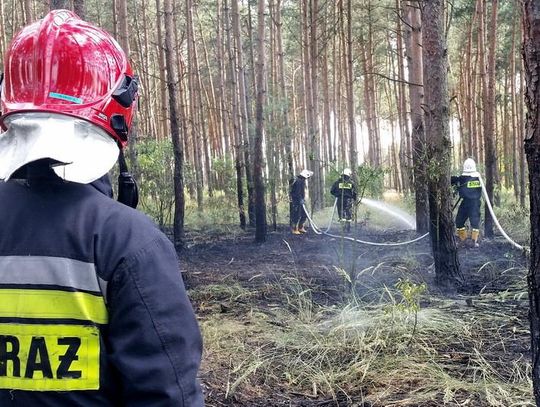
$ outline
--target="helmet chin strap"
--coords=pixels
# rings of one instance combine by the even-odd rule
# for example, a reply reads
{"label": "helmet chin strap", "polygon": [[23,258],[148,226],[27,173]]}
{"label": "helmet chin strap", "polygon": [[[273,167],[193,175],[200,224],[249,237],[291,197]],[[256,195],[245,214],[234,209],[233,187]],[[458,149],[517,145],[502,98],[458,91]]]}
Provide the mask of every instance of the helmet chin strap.
{"label": "helmet chin strap", "polygon": [[137,183],[128,169],[126,160],[122,149],[120,149],[119,157],[118,161],[119,163],[120,173],[118,177],[118,201],[124,204],[133,208],[137,207],[139,199],[138,188]]}

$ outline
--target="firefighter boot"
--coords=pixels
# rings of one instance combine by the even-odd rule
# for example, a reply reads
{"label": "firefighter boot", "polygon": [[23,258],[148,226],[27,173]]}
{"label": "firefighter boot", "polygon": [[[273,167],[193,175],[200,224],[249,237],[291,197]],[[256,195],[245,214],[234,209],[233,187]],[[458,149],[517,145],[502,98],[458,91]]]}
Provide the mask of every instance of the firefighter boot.
{"label": "firefighter boot", "polygon": [[463,228],[458,228],[457,231],[457,235],[459,239],[461,244],[463,244],[467,239],[467,234],[468,236],[467,230],[464,226]]}
{"label": "firefighter boot", "polygon": [[479,233],[480,233],[478,229],[472,229],[471,238],[473,242],[474,246],[475,247],[479,247],[478,239],[479,237]]}

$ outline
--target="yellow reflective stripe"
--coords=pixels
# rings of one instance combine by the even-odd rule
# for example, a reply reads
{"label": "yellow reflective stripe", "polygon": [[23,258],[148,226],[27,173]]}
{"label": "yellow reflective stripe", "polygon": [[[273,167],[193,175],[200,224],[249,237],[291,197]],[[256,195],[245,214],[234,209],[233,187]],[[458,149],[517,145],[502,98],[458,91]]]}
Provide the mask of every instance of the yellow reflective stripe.
{"label": "yellow reflective stripe", "polygon": [[480,181],[468,181],[467,184],[467,188],[480,188],[481,186]]}
{"label": "yellow reflective stripe", "polygon": [[14,389],[34,391],[54,391],[95,390],[99,389],[99,374],[100,352],[99,329],[94,326],[66,325],[0,324],[0,347],[4,350],[0,355],[0,389]]}
{"label": "yellow reflective stripe", "polygon": [[80,292],[67,292],[55,290],[19,289],[0,289],[0,317],[35,318],[72,319],[91,321],[100,324],[106,324],[108,320],[108,315],[103,297]]}
{"label": "yellow reflective stripe", "polygon": [[352,189],[352,184],[350,183],[339,183],[339,188],[342,189]]}

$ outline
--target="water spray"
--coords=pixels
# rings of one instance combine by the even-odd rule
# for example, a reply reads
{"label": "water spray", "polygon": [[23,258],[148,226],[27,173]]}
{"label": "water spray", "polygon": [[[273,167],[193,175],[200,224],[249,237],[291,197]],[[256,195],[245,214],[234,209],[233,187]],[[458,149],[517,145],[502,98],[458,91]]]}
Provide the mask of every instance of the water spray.
{"label": "water spray", "polygon": [[[314,231],[318,235],[325,235],[336,238],[342,238],[351,241],[363,244],[377,246],[400,246],[414,243],[428,236],[429,232],[415,239],[403,242],[393,243],[386,243],[370,242],[346,236],[341,236],[329,233],[335,213],[337,205],[337,199],[336,199],[333,206],[332,214],[327,227],[324,231],[319,228],[313,220],[308,211],[305,205],[302,206],[310,222]],[[518,244],[508,236],[501,226],[495,214],[487,193],[482,177],[478,174],[479,179],[486,204],[494,222],[504,238],[516,248],[522,251],[528,251],[529,248]],[[376,208],[395,217],[405,223],[413,229],[415,229],[415,226],[410,218],[407,214],[400,214],[395,208],[391,209],[386,205],[380,203],[366,198],[362,198],[361,202],[368,206]]]}
{"label": "water spray", "polygon": [[[329,233],[333,220],[335,212],[337,205],[337,198],[334,203],[332,214],[328,226],[325,231],[321,230],[316,224],[311,217],[305,205],[303,205],[303,208],[311,225],[314,232],[318,235],[325,235],[336,238],[342,238],[351,241],[367,245],[378,246],[400,246],[414,243],[424,238],[429,235],[429,232],[415,239],[403,242],[389,243],[370,242],[346,236],[341,236]],[[406,219],[406,218],[398,214],[393,214],[403,221],[409,224]],[[387,207],[385,212],[389,213],[393,212]],[[378,208],[380,207],[376,205],[371,205]],[[363,198],[362,201],[365,199],[367,198]],[[411,227],[414,229],[414,226]]]}
{"label": "water spray", "polygon": [[381,202],[373,200],[366,198],[362,198],[360,202],[361,203],[367,206],[378,209],[383,212],[388,214],[401,221],[405,224],[411,229],[416,229],[415,220],[411,216],[404,212],[396,208],[391,208],[387,205]]}

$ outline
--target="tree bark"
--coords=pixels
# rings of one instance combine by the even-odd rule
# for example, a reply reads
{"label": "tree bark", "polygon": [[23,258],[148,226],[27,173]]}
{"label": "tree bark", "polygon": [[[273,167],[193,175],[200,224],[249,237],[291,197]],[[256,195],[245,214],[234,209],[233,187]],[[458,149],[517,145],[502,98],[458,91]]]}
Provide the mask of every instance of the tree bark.
{"label": "tree bark", "polygon": [[73,0],[73,9],[76,14],[83,19],[87,18],[86,17],[85,6],[85,1],[83,0]]}
{"label": "tree bark", "polygon": [[[495,102],[495,63],[496,41],[497,19],[497,12],[498,0],[492,0],[492,12],[488,45],[488,53],[487,69],[483,88],[484,124],[484,148],[485,178],[486,192],[491,202],[493,203],[494,188],[497,171],[497,152],[495,146],[495,111],[496,107]],[[486,237],[493,238],[493,220],[486,204],[485,207],[485,215],[484,232]],[[479,21],[479,26],[482,27],[482,17]],[[478,34],[481,35],[481,29]]]}
{"label": "tree bark", "polygon": [[449,102],[447,78],[448,62],[443,16],[444,0],[423,0],[422,29],[425,105],[426,136],[427,142],[427,153],[430,170],[428,174],[428,181],[430,220],[430,232],[437,284],[445,289],[452,289],[462,284],[464,280],[459,267],[454,232],[454,225],[452,213],[452,195],[450,189],[451,151],[451,143],[449,135]]}
{"label": "tree bark", "polygon": [[[24,5],[25,23],[27,25],[31,23],[34,19],[33,11],[32,9],[31,0],[24,0],[23,5]],[[82,15],[81,18],[85,18]],[[81,1],[83,0],[78,0]]]}
{"label": "tree bark", "polygon": [[[129,40],[129,29],[127,5],[127,0],[116,0],[117,12],[118,34],[118,41],[129,60],[131,51]],[[127,149],[127,155],[132,168],[131,169],[136,179],[139,173],[137,162],[137,136],[138,132],[137,127],[137,117],[134,118],[129,134],[129,143]]]}
{"label": "tree bark", "polygon": [[[244,141],[244,166],[246,178],[248,197],[248,218],[250,226],[255,226],[256,221],[255,206],[255,183],[253,171],[253,159],[254,153],[255,135],[253,119],[253,110],[248,84],[250,84],[253,94],[257,94],[255,72],[255,57],[254,52],[255,46],[250,46],[248,54],[249,64],[250,69],[246,73],[245,77],[250,79],[245,81],[245,94],[247,114],[248,130]],[[253,28],[251,6],[251,2],[248,1],[246,6],[248,10],[248,40],[250,44],[254,44],[255,40],[253,36]]]}
{"label": "tree bark", "polygon": [[160,109],[158,133],[159,134],[158,138],[165,137],[167,130],[167,120],[168,116],[167,101],[167,85],[165,67],[165,59],[163,43],[163,34],[162,21],[163,19],[160,4],[160,0],[156,0],[156,12],[157,22],[156,26],[157,40],[157,59],[159,70],[159,103]]}
{"label": "tree bark", "polygon": [[198,74],[198,61],[194,36],[193,11],[193,0],[185,0],[186,10],[186,30],[187,52],[188,58],[187,62],[188,76],[189,98],[189,115],[191,134],[192,147],[194,162],[194,171],[197,195],[197,208],[201,213],[203,210],[204,199],[203,194],[203,182],[204,176],[203,172],[204,146],[201,145],[203,129],[199,114],[200,114],[200,92]]}
{"label": "tree bark", "polygon": [[[5,26],[6,21],[5,18],[5,7],[4,0],[0,0],[0,51],[1,55],[4,55],[5,50],[7,46],[7,42]],[[0,58],[0,68],[3,72],[4,67],[3,65],[4,63],[3,58]]]}
{"label": "tree bark", "polygon": [[522,0],[522,5],[524,32],[523,43],[523,56],[526,87],[525,103],[527,107],[525,149],[528,163],[529,175],[530,200],[531,250],[528,278],[528,285],[530,309],[529,313],[531,334],[533,392],[537,407],[540,403],[540,124],[539,120],[540,112],[540,2],[533,0]]}
{"label": "tree bark", "polygon": [[[241,43],[236,39],[234,47],[232,38],[231,27],[228,23],[228,15],[227,0],[224,1],[225,8],[224,13],[225,21],[227,21],[227,45],[229,56],[229,68],[230,90],[232,111],[233,135],[235,155],[236,180],[237,192],[237,201],[240,225],[242,229],[246,229],[246,219],[244,210],[243,195],[243,185],[242,168],[243,170],[242,154],[243,126],[242,115],[239,111],[239,85],[237,72],[238,70],[237,48]],[[235,26],[235,21],[234,12],[238,13],[238,7],[237,0],[232,0],[232,26]]]}
{"label": "tree bark", "polygon": [[216,4],[217,25],[216,30],[216,61],[218,72],[219,90],[218,95],[219,103],[218,116],[220,121],[221,131],[221,136],[223,145],[222,150],[225,157],[229,156],[230,150],[229,143],[228,118],[226,106],[225,82],[226,72],[226,68],[224,63],[225,57],[223,36],[224,37],[225,27],[228,21],[225,15],[226,6],[221,2],[224,0],[218,0]]}
{"label": "tree bark", "polygon": [[411,105],[412,138],[413,160],[413,169],[415,196],[416,220],[416,228],[418,233],[426,233],[429,228],[428,198],[426,166],[426,141],[424,129],[424,115],[422,107],[424,96],[424,89],[422,85],[424,80],[423,75],[422,34],[421,26],[420,11],[416,2],[409,1],[407,5],[408,26],[412,32],[406,38],[407,59],[409,68],[409,94]]}
{"label": "tree bark", "polygon": [[289,183],[294,182],[294,172],[292,150],[292,137],[289,119],[289,103],[285,79],[285,70],[283,46],[282,35],[281,4],[281,0],[277,0],[276,6],[277,12],[275,22],[276,26],[278,61],[280,96],[282,99],[282,111],[284,139],[287,164],[286,166]]}
{"label": "tree bark", "polygon": [[50,0],[50,10],[61,9],[71,9],[71,1],[69,0]]}
{"label": "tree bark", "polygon": [[264,159],[263,154],[264,111],[266,89],[264,77],[265,77],[265,49],[264,45],[265,35],[265,0],[259,0],[258,5],[257,40],[256,44],[257,50],[256,80],[257,84],[256,111],[256,128],[254,144],[254,160],[253,171],[255,199],[255,238],[256,242],[264,242],[266,239],[266,215],[265,188],[263,176]]}
{"label": "tree bark", "polygon": [[350,150],[349,158],[350,166],[353,172],[353,177],[356,177],[357,167],[357,148],[356,127],[356,123],[354,103],[354,76],[352,48],[353,41],[352,32],[353,19],[352,18],[352,0],[347,0],[347,36],[346,40],[347,48],[346,54],[347,56],[346,75],[347,79],[346,83],[347,91],[347,109],[349,129],[349,145]]}
{"label": "tree bark", "polygon": [[177,63],[174,50],[173,41],[175,29],[173,19],[173,0],[164,0],[165,52],[165,62],[167,74],[167,84],[169,99],[170,125],[170,129],[173,146],[174,160],[174,193],[175,201],[173,227],[173,234],[174,244],[178,251],[183,245],[184,221],[185,200],[184,196],[183,173],[183,150],[180,132],[181,126],[178,108],[178,86]]}
{"label": "tree bark", "polygon": [[398,103],[397,107],[400,126],[399,166],[401,175],[401,185],[404,192],[410,191],[411,170],[408,165],[408,160],[409,152],[407,148],[410,139],[410,135],[408,123],[405,78],[404,56],[403,33],[402,24],[403,12],[401,0],[396,0],[396,11],[397,15],[396,22],[397,68],[398,77],[399,83],[397,84],[398,90]]}

